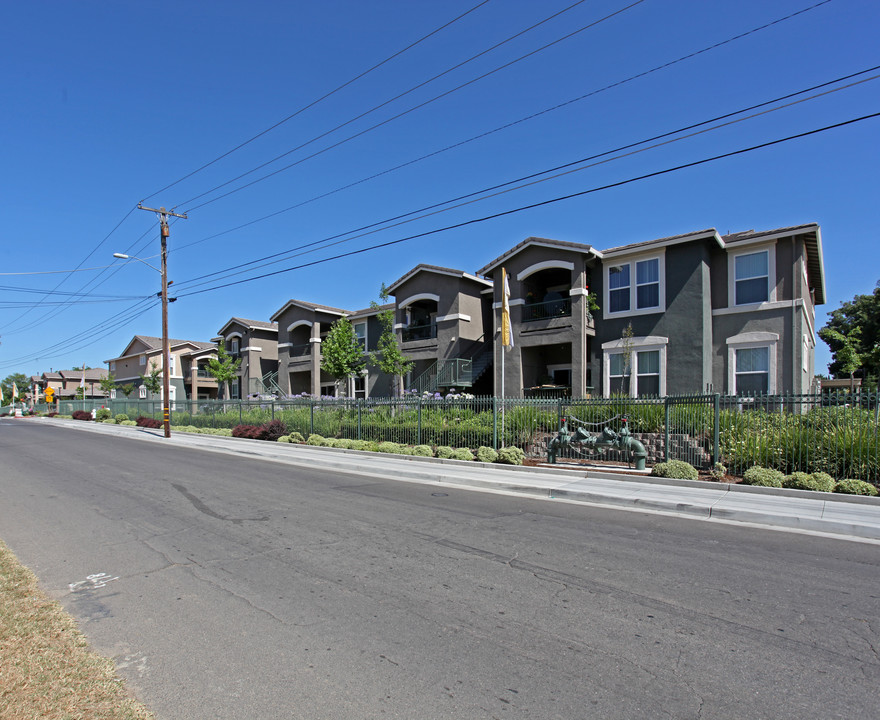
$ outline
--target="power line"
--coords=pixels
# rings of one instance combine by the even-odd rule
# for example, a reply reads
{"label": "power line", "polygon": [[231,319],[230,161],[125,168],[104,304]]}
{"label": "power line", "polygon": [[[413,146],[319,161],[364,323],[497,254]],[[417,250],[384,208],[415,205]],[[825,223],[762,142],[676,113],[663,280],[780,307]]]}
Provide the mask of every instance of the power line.
{"label": "power line", "polygon": [[875,118],[880,117],[878,112],[831,125],[706,158],[581,191],[450,225],[333,256],[264,274],[202,289],[178,294],[178,297],[187,297],[257,280],[332,261],[395,245],[411,240],[425,237],[507,216],[528,210],[549,205],[609,189],[616,188],[639,181],[656,177],[762,149]]}
{"label": "power line", "polygon": [[189,206],[190,203],[251,174],[283,158],[405,96],[462,66],[569,10],[586,0],[579,1],[522,31],[394,97],[303,143],[242,174],[211,189],[178,204],[188,206],[188,213],[254,185],[289,169],[303,162],[348,142],[437,101],[566,40],[575,36],[646,1],[635,0],[622,8],[571,32],[526,54],[520,56],[461,84],[335,143],[299,160],[195,206]]}
{"label": "power line", "polygon": [[251,143],[357,81],[401,55],[470,14],[491,0],[483,0],[468,10],[442,25],[405,47],[318,98],[303,106],[291,114],[260,132],[256,135],[227,151],[173,182],[143,198],[143,202],[173,187]]}
{"label": "power line", "polygon": [[[470,203],[485,200],[503,193],[497,192],[492,195],[485,194],[534,179],[529,185],[550,180],[560,176],[556,175],[538,180],[534,180],[565,169],[568,173],[583,170],[602,163],[597,162],[590,165],[583,164],[604,158],[603,163],[620,159],[674,142],[678,142],[698,134],[716,130],[734,123],[743,122],[758,116],[779,110],[835,92],[850,88],[857,84],[877,79],[880,75],[861,79],[842,87],[832,89],[745,117],[708,128],[705,126],[778,103],[818,89],[823,89],[835,84],[864,75],[869,72],[880,69],[880,65],[854,73],[792,93],[698,122],[636,142],[630,143],[550,168],[430,205],[313,242],[266,256],[244,263],[200,276],[178,283],[178,289],[183,285],[195,286],[196,281],[220,275],[232,276],[232,271],[264,262],[264,266],[284,261],[300,251],[312,247],[312,252],[322,246],[334,245],[395,227],[404,223],[396,221],[445,206],[444,212]],[[404,222],[411,222],[437,213],[433,212]],[[675,138],[672,137],[693,130],[698,130],[688,135]],[[503,191],[508,192],[528,186],[520,185]],[[457,205],[452,204],[470,198],[477,198],[468,202]],[[652,146],[647,144],[659,140],[665,140]],[[626,150],[633,151],[622,155],[616,154]],[[637,150],[632,149],[647,146]]]}
{"label": "power line", "polygon": [[411,165],[502,131],[596,95],[610,90],[698,56],[793,18],[827,3],[832,0],[823,0],[816,4],[733,36],[677,58],[589,92],[564,102],[487,131],[364,178],[240,225],[183,246],[179,250],[241,229],[284,213]]}

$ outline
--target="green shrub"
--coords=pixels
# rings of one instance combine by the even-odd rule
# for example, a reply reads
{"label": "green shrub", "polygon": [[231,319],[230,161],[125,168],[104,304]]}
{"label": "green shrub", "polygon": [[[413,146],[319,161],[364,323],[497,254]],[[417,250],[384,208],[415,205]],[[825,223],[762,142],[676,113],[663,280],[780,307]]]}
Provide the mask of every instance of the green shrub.
{"label": "green shrub", "polygon": [[352,449],[361,451],[370,452],[377,452],[378,445],[375,441],[359,440],[353,441]]}
{"label": "green shrub", "polygon": [[868,482],[856,479],[841,479],[835,486],[833,492],[847,494],[871,496],[877,496],[878,492],[877,488]]}
{"label": "green shrub", "polygon": [[467,448],[455,448],[451,456],[451,459],[470,461],[474,461],[474,456],[471,450]]}
{"label": "green shrub", "polygon": [[96,411],[95,419],[102,422],[108,419],[112,418],[113,415],[111,410],[108,408],[101,408]]}
{"label": "green shrub", "polygon": [[498,452],[497,462],[505,464],[518,465],[522,465],[525,457],[524,451],[518,447],[513,446],[509,447],[501,447]]}
{"label": "green shrub", "polygon": [[727,468],[721,462],[716,462],[713,468],[710,472],[710,474],[714,479],[718,480],[722,480],[727,474]]}
{"label": "green shrub", "polygon": [[743,484],[755,486],[768,487],[782,487],[782,482],[785,477],[782,472],[773,469],[765,468],[758,466],[752,466],[743,474]]}
{"label": "green shrub", "polygon": [[115,420],[111,418],[107,418],[100,421],[101,422],[105,424],[116,424]]}
{"label": "green shrub", "polygon": [[287,443],[289,444],[291,441],[289,436],[282,436],[278,438],[277,438],[276,442]]}
{"label": "green shrub", "polygon": [[124,413],[120,413],[115,416],[115,421],[117,424],[121,424],[125,421],[129,420],[129,416]]}
{"label": "green shrub", "polygon": [[434,453],[431,447],[428,445],[421,444],[423,445],[417,445],[412,448],[412,453],[414,456],[425,457],[433,457]]}
{"label": "green shrub", "polygon": [[695,468],[686,462],[678,460],[669,460],[671,461],[658,463],[653,466],[651,473],[653,476],[674,479],[699,480],[699,473]]}
{"label": "green shrub", "polygon": [[305,437],[301,433],[297,432],[292,432],[289,436],[289,442],[294,443],[306,443]]}
{"label": "green shrub", "polygon": [[311,434],[306,441],[308,445],[315,446],[321,446],[325,444],[325,439],[323,436],[315,434]]}
{"label": "green shrub", "polygon": [[797,471],[783,477],[782,486],[789,489],[809,490],[814,491],[818,489],[818,485],[814,480],[812,475],[804,472]]}
{"label": "green shrub", "polygon": [[492,463],[497,460],[498,454],[493,448],[486,446],[480,446],[476,452],[476,459],[481,462],[488,463]]}
{"label": "green shrub", "polygon": [[127,426],[135,426],[137,425],[136,421],[132,420],[124,420],[119,423],[120,425]]}
{"label": "green shrub", "polygon": [[817,490],[823,492],[833,492],[836,485],[836,482],[832,476],[824,472],[813,472],[812,477],[817,486]]}
{"label": "green shrub", "polygon": [[400,453],[400,444],[388,441],[378,443],[377,451],[381,453],[398,454]]}
{"label": "green shrub", "polygon": [[453,448],[449,446],[438,446],[435,452],[435,456],[439,458],[448,459],[452,457],[454,452]]}

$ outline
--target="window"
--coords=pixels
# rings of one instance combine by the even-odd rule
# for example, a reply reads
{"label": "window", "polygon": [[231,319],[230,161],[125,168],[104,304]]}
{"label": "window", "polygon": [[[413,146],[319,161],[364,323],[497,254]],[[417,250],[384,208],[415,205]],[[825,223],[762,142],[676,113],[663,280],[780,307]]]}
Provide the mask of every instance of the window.
{"label": "window", "polygon": [[734,256],[734,305],[752,304],[770,301],[770,262],[768,249],[758,252]]}
{"label": "window", "polygon": [[238,378],[236,378],[231,381],[230,386],[230,391],[231,399],[240,399],[240,382]]}
{"label": "window", "polygon": [[608,394],[613,395],[623,394],[626,390],[625,383],[625,379],[628,374],[626,370],[623,353],[613,353],[608,356],[610,385]]}
{"label": "window", "polygon": [[141,366],[145,366],[146,364],[146,355],[141,355],[139,359],[139,363]]}
{"label": "window", "polygon": [[660,354],[659,350],[635,352],[636,358],[636,372],[637,392],[638,396],[656,396],[660,395]]}
{"label": "window", "polygon": [[174,374],[175,370],[175,356],[171,355],[169,355],[169,372],[170,374]]}
{"label": "window", "polygon": [[636,262],[636,309],[642,309],[654,308],[659,307],[659,260],[656,258],[648,260]]}
{"label": "window", "polygon": [[735,377],[737,394],[765,394],[769,392],[769,347],[764,347],[735,349],[736,369]]}
{"label": "window", "polygon": [[336,384],[335,383],[331,384],[321,384],[321,397],[336,397]]}
{"label": "window", "polygon": [[110,392],[110,399],[116,400],[116,393],[117,393],[116,389],[111,389]]}
{"label": "window", "polygon": [[238,337],[234,337],[230,339],[230,345],[229,354],[233,355],[238,355],[240,350],[240,341]]}
{"label": "window", "polygon": [[367,380],[365,376],[356,376],[353,380],[353,394],[355,398],[366,398],[367,396],[366,392]]}
{"label": "window", "polygon": [[147,390],[146,386],[140,384],[139,389],[139,399],[146,399],[147,397]]}
{"label": "window", "polygon": [[362,350],[366,350],[367,346],[367,322],[358,322],[353,324],[353,329]]}
{"label": "window", "polygon": [[728,392],[735,395],[764,394],[775,394],[777,390],[776,386],[778,334],[767,332],[747,332],[727,339],[728,351]]}
{"label": "window", "polygon": [[664,255],[609,266],[607,276],[607,296],[606,300],[607,314],[612,315],[619,313],[645,314],[665,309]]}
{"label": "window", "polygon": [[627,265],[609,267],[609,313],[625,312],[630,310],[630,266]]}
{"label": "window", "polygon": [[116,364],[113,360],[110,364],[110,372],[115,372],[116,368]]}
{"label": "window", "polygon": [[630,366],[625,363],[624,340],[619,340],[602,343],[604,372],[603,385],[605,395],[624,394],[632,397],[653,396],[664,396],[666,392],[666,350],[668,338],[656,336],[634,337],[630,340],[631,345]]}

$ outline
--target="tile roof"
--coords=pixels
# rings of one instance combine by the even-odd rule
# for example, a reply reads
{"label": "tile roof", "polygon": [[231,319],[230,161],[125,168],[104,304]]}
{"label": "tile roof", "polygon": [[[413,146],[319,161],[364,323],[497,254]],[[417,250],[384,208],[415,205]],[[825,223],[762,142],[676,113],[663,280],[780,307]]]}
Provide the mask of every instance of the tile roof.
{"label": "tile roof", "polygon": [[477,274],[490,276],[495,269],[510,257],[516,254],[521,250],[531,245],[535,245],[546,246],[586,253],[595,253],[592,245],[531,236],[522,241],[499,256],[483,267],[477,270]]}

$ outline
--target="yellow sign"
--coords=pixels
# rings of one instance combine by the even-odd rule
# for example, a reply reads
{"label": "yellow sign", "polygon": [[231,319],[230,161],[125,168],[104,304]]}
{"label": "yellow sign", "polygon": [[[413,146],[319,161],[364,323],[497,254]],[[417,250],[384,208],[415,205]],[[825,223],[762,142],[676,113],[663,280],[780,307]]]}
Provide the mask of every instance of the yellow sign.
{"label": "yellow sign", "polygon": [[55,392],[53,388],[49,387],[47,387],[44,392],[44,395],[47,402],[51,402],[53,400],[54,392]]}

